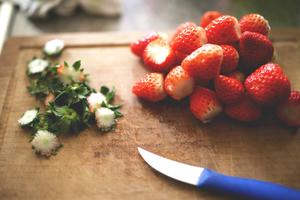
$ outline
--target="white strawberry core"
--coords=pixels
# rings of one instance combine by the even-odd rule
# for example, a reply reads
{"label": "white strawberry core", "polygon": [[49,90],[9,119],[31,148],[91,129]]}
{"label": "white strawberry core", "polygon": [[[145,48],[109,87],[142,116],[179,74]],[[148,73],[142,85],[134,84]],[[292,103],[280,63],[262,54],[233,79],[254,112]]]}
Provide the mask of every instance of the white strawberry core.
{"label": "white strawberry core", "polygon": [[49,64],[50,63],[46,60],[37,58],[33,60],[28,64],[28,69],[30,74],[40,73],[41,72],[45,70]]}
{"label": "white strawberry core", "polygon": [[192,78],[191,79],[187,79],[178,81],[176,84],[177,85],[169,85],[167,88],[168,91],[171,91],[172,95],[173,98],[178,100],[182,99],[187,96],[191,94],[193,92],[193,88],[194,82]]}
{"label": "white strawberry core", "polygon": [[30,110],[26,111],[23,115],[18,121],[20,125],[26,125],[30,123],[37,117],[38,111],[35,109]]}
{"label": "white strawberry core", "polygon": [[94,110],[100,108],[102,103],[107,101],[106,100],[105,96],[102,93],[98,92],[96,93],[91,93],[87,98],[87,102],[88,100],[89,107],[91,111],[96,111]]}
{"label": "white strawberry core", "polygon": [[57,39],[53,39],[55,40],[51,40],[46,43],[44,47],[44,51],[49,55],[51,55],[58,54],[64,47],[64,41]]}
{"label": "white strawberry core", "polygon": [[113,111],[107,108],[102,107],[98,109],[97,109],[95,113],[95,116],[97,123],[98,128],[108,129],[112,126],[114,125],[115,121],[115,115]]}
{"label": "white strawberry core", "polygon": [[163,47],[159,45],[155,45],[151,47],[151,53],[152,57],[155,62],[155,63],[160,64],[164,62],[170,53],[170,49],[166,47],[161,48]]}
{"label": "white strawberry core", "polygon": [[56,135],[46,130],[39,130],[35,135],[31,143],[35,151],[40,153],[43,155],[50,156],[52,152],[55,152],[60,145]]}

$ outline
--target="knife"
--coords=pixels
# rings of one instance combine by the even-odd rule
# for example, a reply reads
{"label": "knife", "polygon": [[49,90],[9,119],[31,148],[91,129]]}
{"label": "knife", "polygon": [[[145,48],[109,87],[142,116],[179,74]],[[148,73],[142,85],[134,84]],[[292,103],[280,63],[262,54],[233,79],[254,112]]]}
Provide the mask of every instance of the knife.
{"label": "knife", "polygon": [[183,182],[205,189],[219,193],[226,194],[232,196],[239,197],[244,199],[259,200],[300,200],[300,191],[295,190],[281,185],[263,181],[252,179],[230,176],[224,175],[208,169],[200,167],[190,165],[171,160],[166,158],[162,157],[138,147],[138,151],[143,159],[153,168],[159,172],[167,176],[177,180]]}

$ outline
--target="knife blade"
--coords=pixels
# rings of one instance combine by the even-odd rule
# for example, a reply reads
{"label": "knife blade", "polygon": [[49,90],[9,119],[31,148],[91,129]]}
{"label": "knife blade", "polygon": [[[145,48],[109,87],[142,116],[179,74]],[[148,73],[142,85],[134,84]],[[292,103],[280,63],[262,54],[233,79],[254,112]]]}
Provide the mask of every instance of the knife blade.
{"label": "knife blade", "polygon": [[300,191],[277,184],[269,182],[252,179],[224,175],[209,169],[204,168],[190,165],[171,160],[155,154],[145,150],[145,149],[138,147],[138,151],[143,159],[153,168],[159,172],[169,177],[185,183],[187,183],[201,188],[220,193],[245,199],[260,200],[300,200]]}

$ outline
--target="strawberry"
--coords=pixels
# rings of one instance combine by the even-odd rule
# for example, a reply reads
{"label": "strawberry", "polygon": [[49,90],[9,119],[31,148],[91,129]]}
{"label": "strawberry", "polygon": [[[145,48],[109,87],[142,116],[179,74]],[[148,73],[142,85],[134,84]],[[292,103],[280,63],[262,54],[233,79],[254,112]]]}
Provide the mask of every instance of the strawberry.
{"label": "strawberry", "polygon": [[223,57],[223,51],[221,47],[217,45],[211,44],[206,44],[196,50],[182,61],[182,67],[193,77],[203,80],[209,80],[213,79],[219,75],[220,70]]}
{"label": "strawberry", "polygon": [[260,104],[273,105],[281,102],[286,100],[289,96],[291,89],[290,82],[286,75],[278,64],[268,63],[260,67],[247,77],[244,84],[247,91],[250,97],[256,102]]}
{"label": "strawberry", "polygon": [[[175,37],[181,32],[185,29],[189,27],[197,27],[197,25],[195,23],[191,22],[187,22],[180,24],[176,29],[173,35],[171,40],[170,41],[170,46],[174,40]],[[181,64],[182,60],[186,57],[188,56],[188,54],[178,51],[175,50],[176,58],[176,64]]]}
{"label": "strawberry", "polygon": [[189,54],[191,53],[195,50],[200,47],[207,42],[206,35],[204,30],[202,27],[191,25],[188,26],[177,33],[170,42],[170,44],[174,51],[178,51],[185,54]]}
{"label": "strawberry", "polygon": [[186,22],[181,24],[176,28],[176,29],[171,39],[171,41],[181,32],[185,29],[189,27],[197,27],[197,25],[193,22]]}
{"label": "strawberry", "polygon": [[241,33],[240,34],[240,29],[238,21],[234,16],[224,15],[214,20],[208,25],[205,27],[207,38],[208,43],[219,44],[230,44],[238,41],[240,37]]}
{"label": "strawberry", "polygon": [[234,71],[237,67],[239,59],[239,55],[235,48],[229,45],[220,45],[223,50],[223,59],[221,67],[221,73],[226,74],[224,73],[228,73]]}
{"label": "strawberry", "polygon": [[159,33],[155,32],[150,32],[150,33],[144,36],[137,41],[133,43],[130,46],[130,50],[131,48],[132,53],[141,58],[142,58],[144,50],[149,43],[154,40],[160,37]]}
{"label": "strawberry", "polygon": [[143,56],[143,60],[145,64],[149,69],[153,71],[162,72],[169,71],[176,61],[176,56],[174,52],[171,48],[166,40],[159,38],[155,40],[154,40],[148,44],[144,51]]}
{"label": "strawberry", "polygon": [[298,91],[292,91],[289,97],[286,101],[279,105],[278,105],[276,110],[277,112],[277,116],[284,122],[289,126],[298,127],[300,127],[300,92]]}
{"label": "strawberry", "polygon": [[227,76],[235,79],[240,81],[240,82],[244,83],[245,77],[245,76],[242,72],[238,71],[234,71],[236,72],[233,72],[225,75]]}
{"label": "strawberry", "polygon": [[202,16],[200,20],[200,26],[204,28],[212,21],[217,18],[223,15],[221,14],[223,13],[221,13],[217,11],[208,11],[206,12],[205,12]]}
{"label": "strawberry", "polygon": [[211,90],[203,87],[197,87],[190,97],[190,109],[194,116],[198,119],[204,123],[211,121],[211,120],[222,112],[222,108],[221,104],[216,95],[214,91]]}
{"label": "strawberry", "polygon": [[239,81],[233,78],[228,77],[221,75],[219,75],[215,80],[215,90],[218,97],[222,102],[226,104],[230,104],[235,103],[239,101],[243,98],[244,94],[244,89],[243,84]]}
{"label": "strawberry", "polygon": [[251,13],[246,15],[241,18],[239,24],[240,24],[240,28],[242,33],[246,31],[259,33],[267,36],[268,35],[270,31],[270,27],[268,22],[264,17],[260,15],[255,13]]}
{"label": "strawberry", "polygon": [[261,115],[262,113],[260,107],[253,103],[246,95],[242,100],[234,104],[230,104],[225,106],[225,114],[230,117],[237,120],[245,122],[249,122],[257,120]]}
{"label": "strawberry", "polygon": [[142,79],[133,86],[132,91],[135,95],[141,98],[152,102],[156,102],[161,100],[165,98],[166,96],[166,94],[164,90],[164,79],[163,75],[164,74],[152,72],[154,73],[149,73],[145,75],[144,76]]}
{"label": "strawberry", "polygon": [[177,100],[183,99],[185,97],[189,95],[193,92],[194,86],[194,81],[192,77],[180,66],[176,66],[178,67],[173,68],[167,75],[165,79],[164,86],[166,93],[173,98]]}
{"label": "strawberry", "polygon": [[264,35],[257,33],[245,31],[242,35],[240,39],[239,47],[239,51],[242,65],[241,66],[246,70],[250,70],[250,71],[268,62],[272,59],[274,48],[272,42]]}

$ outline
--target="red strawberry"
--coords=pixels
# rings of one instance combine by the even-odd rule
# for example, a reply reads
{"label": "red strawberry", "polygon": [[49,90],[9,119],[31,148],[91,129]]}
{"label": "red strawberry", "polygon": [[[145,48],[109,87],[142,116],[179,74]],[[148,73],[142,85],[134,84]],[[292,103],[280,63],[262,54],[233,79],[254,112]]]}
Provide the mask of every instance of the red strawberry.
{"label": "red strawberry", "polygon": [[240,39],[239,48],[240,57],[242,62],[242,67],[247,70],[252,70],[268,62],[272,59],[274,49],[273,46],[272,42],[264,35],[257,33],[245,31],[242,35]]}
{"label": "red strawberry", "polygon": [[[173,42],[175,37],[181,32],[185,29],[189,27],[197,27],[197,25],[195,23],[191,22],[187,22],[180,24],[176,29],[170,41],[170,45],[172,46],[172,42]],[[176,57],[176,64],[181,64],[182,60],[186,57],[188,56],[188,54],[178,51],[174,50]]]}
{"label": "red strawberry", "polygon": [[204,30],[202,27],[190,25],[183,29],[179,32],[174,37],[170,42],[171,46],[172,47],[174,51],[178,51],[185,54],[189,54],[191,53],[195,50],[200,47],[207,42],[206,35]]}
{"label": "red strawberry", "polygon": [[239,59],[239,55],[235,48],[229,45],[219,45],[222,47],[223,51],[223,59],[221,68],[221,72],[224,74],[227,73],[234,71],[237,67]]}
{"label": "red strawberry", "polygon": [[193,78],[180,66],[176,66],[178,67],[173,68],[167,75],[165,79],[164,87],[167,94],[173,98],[177,100],[183,99],[185,97],[189,95],[193,92],[194,86],[194,82]]}
{"label": "red strawberry", "polygon": [[191,54],[183,60],[182,65],[183,68],[193,77],[197,78],[201,80],[209,80],[213,79],[219,75],[220,70],[223,57],[223,51],[221,47],[217,45],[211,44],[206,44],[196,50]]}
{"label": "red strawberry", "polygon": [[201,18],[200,22],[200,26],[202,26],[204,28],[212,21],[217,18],[223,15],[221,14],[223,13],[221,13],[217,11],[208,11],[204,13]]}
{"label": "red strawberry", "polygon": [[211,121],[211,120],[222,112],[222,108],[221,104],[216,95],[214,91],[208,89],[203,87],[197,87],[190,97],[190,109],[193,114],[196,118],[200,120],[204,123]]}
{"label": "red strawberry", "polygon": [[269,34],[270,28],[268,21],[262,16],[258,14],[254,13],[250,14],[248,14],[244,16],[240,19],[240,28],[242,33],[246,31],[252,32],[256,32],[267,36]]}
{"label": "red strawberry", "polygon": [[149,43],[154,40],[160,37],[160,35],[156,32],[152,32],[148,34],[143,37],[137,41],[131,44],[130,46],[132,53],[134,53],[136,56],[141,57],[142,57],[144,50]]}
{"label": "red strawberry", "polygon": [[138,82],[133,86],[132,91],[135,95],[146,100],[154,102],[160,101],[166,97],[166,94],[164,90],[164,79],[163,74],[159,73],[149,73],[145,75],[144,76],[139,82]]}
{"label": "red strawberry", "polygon": [[145,49],[143,55],[143,60],[145,64],[150,70],[160,72],[164,72],[170,70],[174,65],[176,61],[176,56],[174,52],[171,48],[166,40],[159,38],[149,43]]}
{"label": "red strawberry", "polygon": [[244,94],[244,89],[243,84],[239,81],[233,78],[228,77],[221,75],[219,75],[215,80],[215,90],[218,97],[222,102],[226,104],[230,104],[238,102],[243,98]]}
{"label": "red strawberry", "polygon": [[172,37],[171,41],[181,32],[185,29],[189,27],[197,27],[197,25],[193,22],[186,22],[181,24],[176,28],[176,29]]}
{"label": "red strawberry", "polygon": [[265,104],[270,105],[279,103],[286,100],[289,97],[291,89],[290,82],[286,75],[284,73],[281,68],[278,64],[268,63],[260,67],[247,77],[244,84],[247,91],[250,97],[256,102],[260,104]]}
{"label": "red strawberry", "polygon": [[240,34],[240,29],[238,21],[234,16],[224,15],[214,20],[205,28],[207,37],[208,43],[219,44],[230,44],[238,41],[240,37],[241,33]]}
{"label": "red strawberry", "polygon": [[225,76],[227,76],[235,79],[240,81],[240,82],[244,83],[245,77],[245,76],[242,72],[238,71],[237,71],[230,73]]}
{"label": "red strawberry", "polygon": [[288,99],[277,107],[277,116],[284,122],[289,126],[300,127],[300,92],[298,91],[292,91]]}
{"label": "red strawberry", "polygon": [[225,107],[225,111],[226,115],[232,118],[240,121],[249,122],[257,120],[261,115],[262,113],[260,107],[258,106],[254,103],[247,97],[245,96],[241,101],[234,104],[226,105]]}

